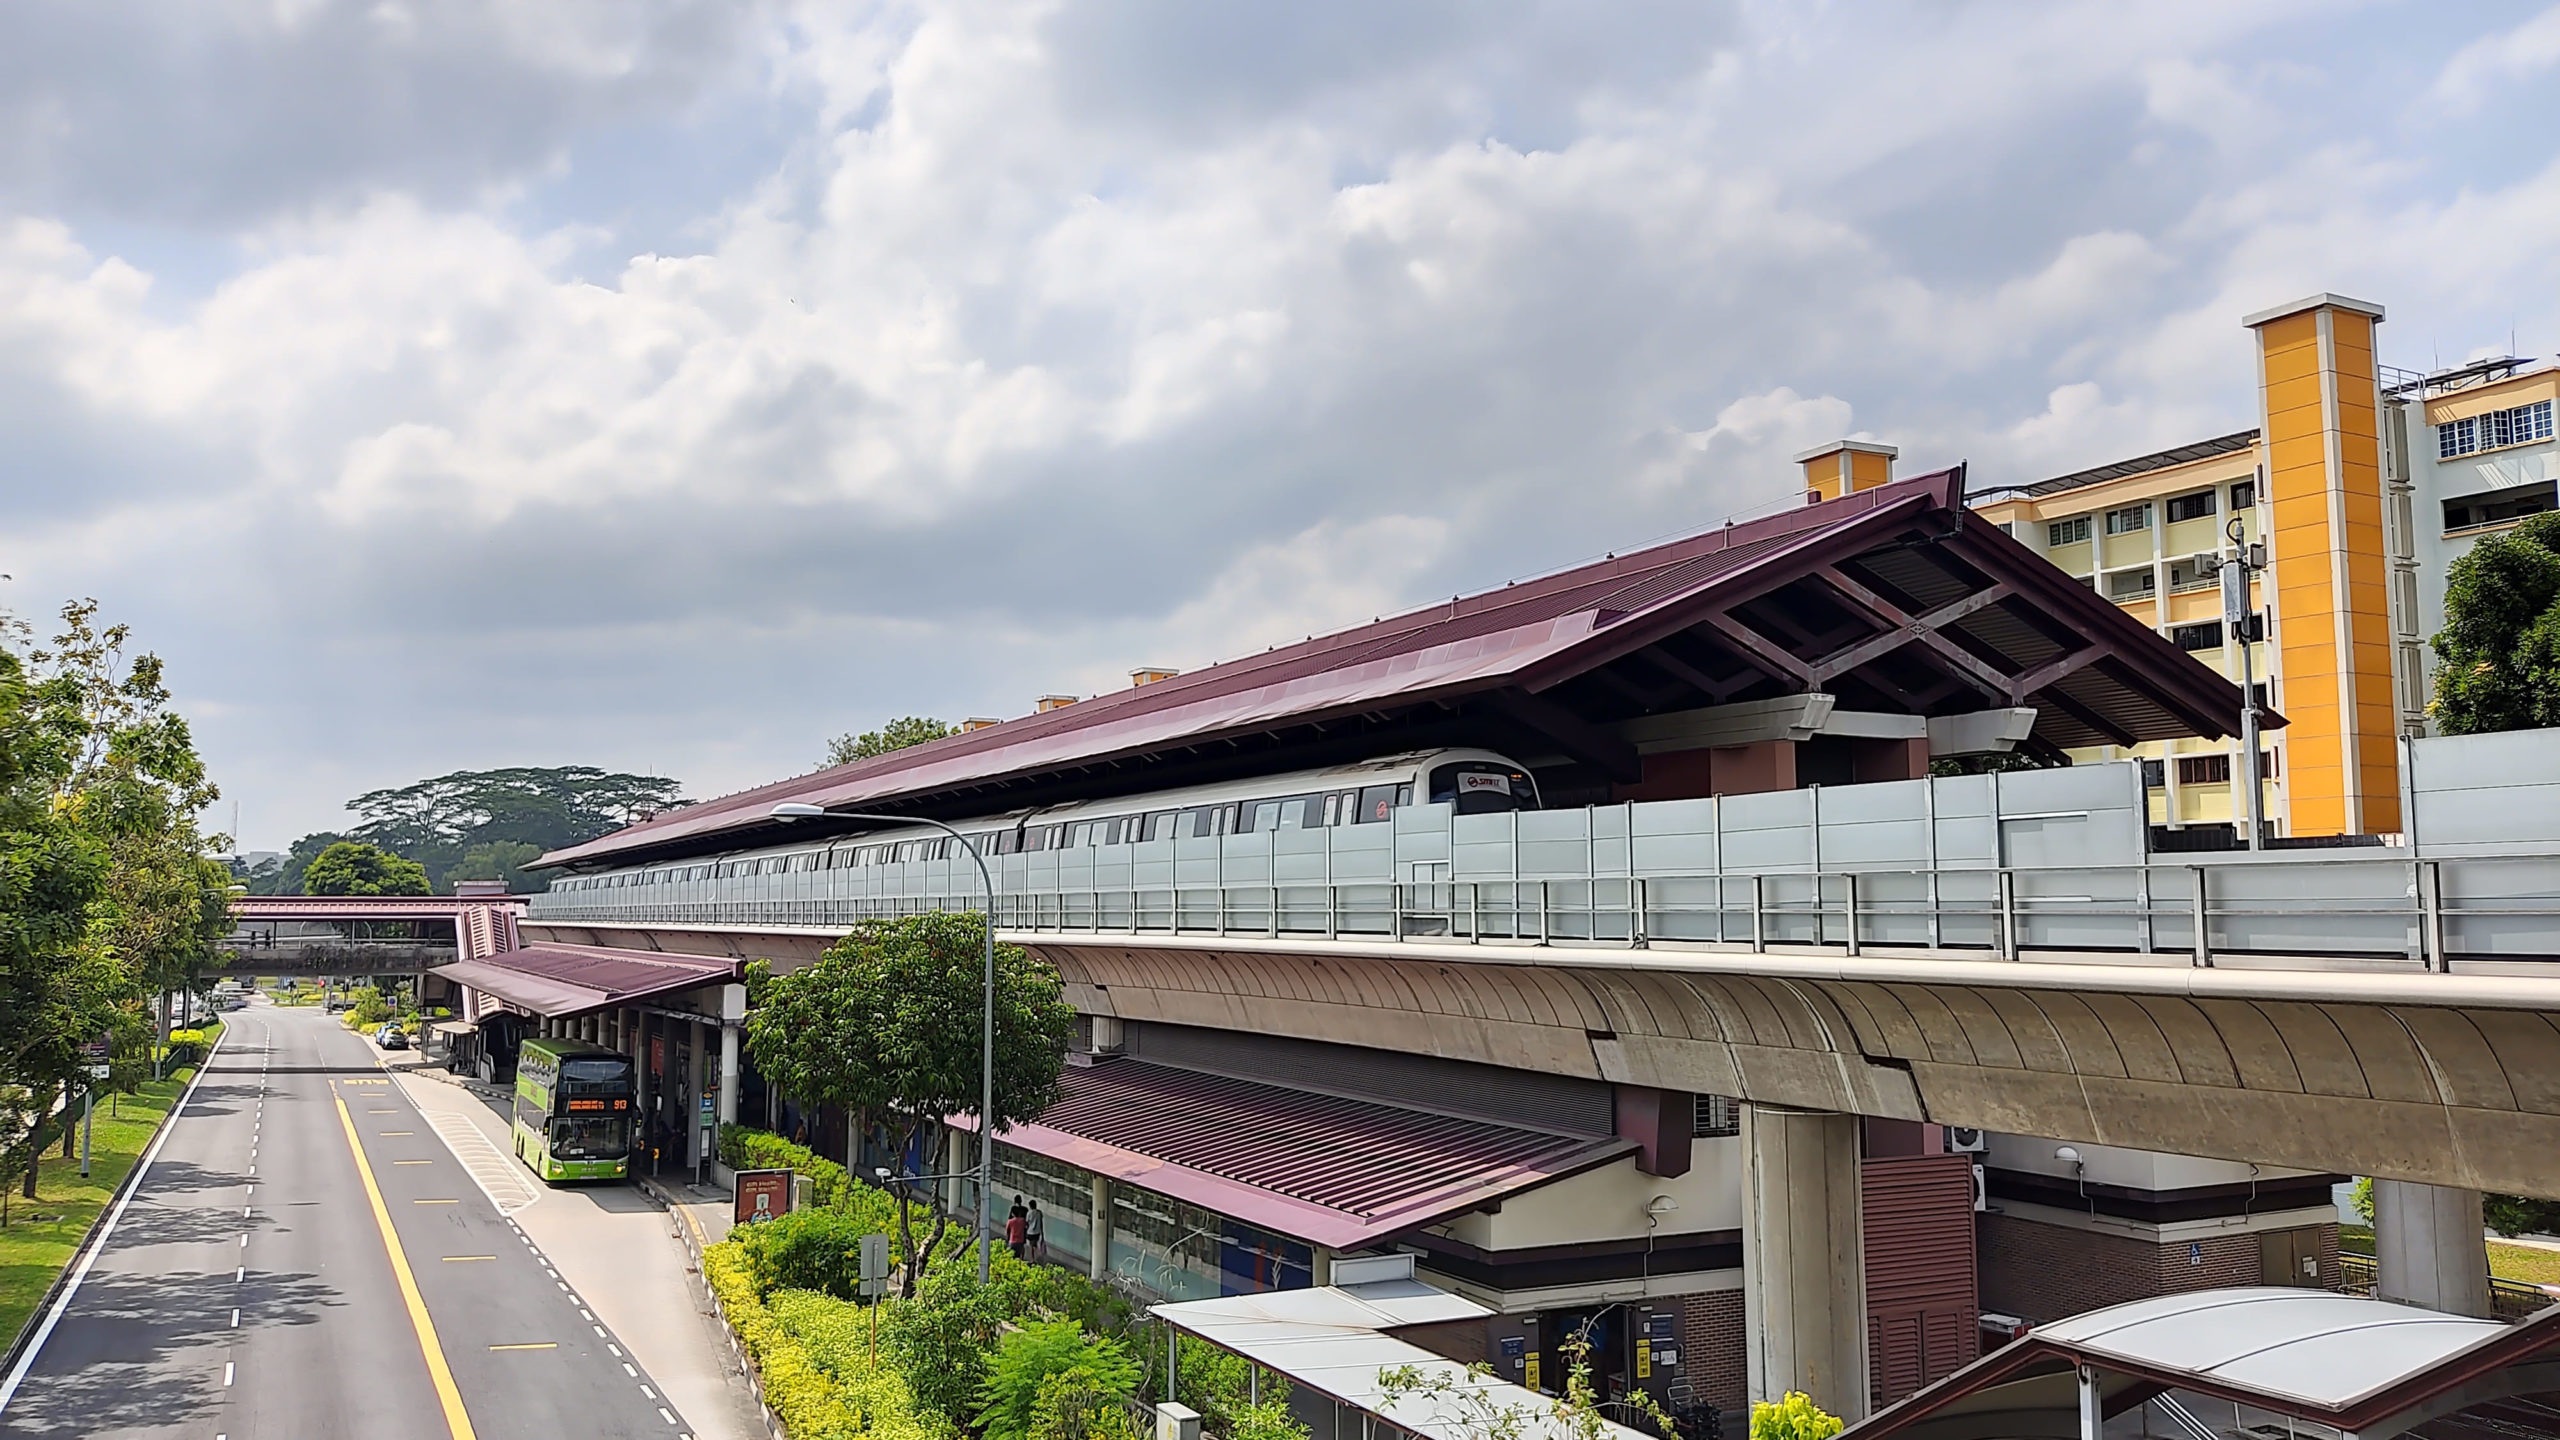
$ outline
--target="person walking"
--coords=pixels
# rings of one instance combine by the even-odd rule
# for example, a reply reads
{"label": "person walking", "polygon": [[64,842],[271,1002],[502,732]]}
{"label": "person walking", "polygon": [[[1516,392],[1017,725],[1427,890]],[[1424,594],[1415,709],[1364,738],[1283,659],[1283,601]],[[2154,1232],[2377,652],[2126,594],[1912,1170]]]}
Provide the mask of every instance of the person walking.
{"label": "person walking", "polygon": [[1033,1198],[1030,1202],[1025,1217],[1025,1247],[1028,1258],[1034,1261],[1045,1261],[1045,1218],[1037,1199]]}
{"label": "person walking", "polygon": [[1016,1259],[1022,1259],[1027,1241],[1027,1213],[1021,1197],[1017,1196],[1009,1212],[1005,1228],[1005,1241]]}

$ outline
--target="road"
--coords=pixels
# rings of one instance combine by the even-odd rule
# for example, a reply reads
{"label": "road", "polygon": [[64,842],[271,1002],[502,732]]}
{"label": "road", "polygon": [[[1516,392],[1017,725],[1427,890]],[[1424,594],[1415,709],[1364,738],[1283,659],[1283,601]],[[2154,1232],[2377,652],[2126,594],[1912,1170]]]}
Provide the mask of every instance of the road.
{"label": "road", "polygon": [[262,1005],[232,1013],[224,1039],[92,1263],[0,1407],[0,1435],[258,1440],[363,1435],[370,1440],[503,1440],[595,1435],[690,1438],[689,1426],[517,1222],[499,1212],[362,1040],[329,1016]]}

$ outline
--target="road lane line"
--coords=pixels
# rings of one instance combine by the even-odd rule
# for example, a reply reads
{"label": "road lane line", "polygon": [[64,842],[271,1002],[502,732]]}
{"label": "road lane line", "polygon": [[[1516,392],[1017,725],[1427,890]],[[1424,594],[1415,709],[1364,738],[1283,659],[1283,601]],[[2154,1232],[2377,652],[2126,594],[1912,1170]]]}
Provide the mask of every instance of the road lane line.
{"label": "road lane line", "polygon": [[531,1343],[501,1344],[487,1346],[492,1352],[549,1350],[557,1349],[557,1342],[535,1342]]}
{"label": "road lane line", "polygon": [[342,1097],[333,1091],[332,1097],[399,1288],[446,1421],[451,1440],[477,1440],[475,1433],[385,1202],[363,1150],[350,1113]]}
{"label": "road lane line", "polygon": [[217,1036],[214,1044],[134,1168],[94,1240],[83,1249],[79,1263],[55,1303],[4,1380],[0,1380],[0,1413],[5,1413],[40,1354],[45,1343],[76,1296],[99,1254],[104,1251],[134,1195],[138,1194],[164,1143],[177,1125],[230,1032]]}
{"label": "road lane line", "polygon": [[430,1165],[435,1162],[428,1159],[405,1159],[392,1162],[395,1166],[415,1166]]}
{"label": "road lane line", "polygon": [[226,1389],[233,1385],[235,1374],[235,1362],[226,1362],[225,1366],[223,1384]]}
{"label": "road lane line", "polygon": [[493,1255],[459,1255],[442,1257],[443,1263],[463,1263],[493,1261],[497,1258]]}
{"label": "road lane line", "polygon": [[458,1198],[423,1198],[411,1200],[413,1205],[447,1205],[460,1203]]}

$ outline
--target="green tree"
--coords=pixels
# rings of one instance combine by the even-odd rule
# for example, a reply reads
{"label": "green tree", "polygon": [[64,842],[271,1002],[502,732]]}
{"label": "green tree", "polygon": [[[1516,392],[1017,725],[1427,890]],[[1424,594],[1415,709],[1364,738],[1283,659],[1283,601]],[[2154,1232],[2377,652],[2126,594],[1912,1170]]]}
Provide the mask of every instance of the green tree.
{"label": "green tree", "polygon": [[364,842],[342,841],[329,846],[310,864],[303,877],[303,893],[314,895],[357,896],[426,895],[432,893],[425,869],[416,862]]}
{"label": "green tree", "polygon": [[957,727],[930,717],[909,716],[890,720],[879,730],[856,734],[850,732],[836,736],[827,743],[824,768],[838,767],[901,749],[941,739],[960,732]]}
{"label": "green tree", "polygon": [[952,1265],[936,1268],[919,1286],[911,1282],[905,1302],[882,1307],[880,1342],[883,1358],[906,1377],[917,1404],[947,1416],[956,1428],[967,1424],[975,1411],[989,1367],[989,1353],[1009,1316],[996,1287],[979,1285],[969,1266]]}
{"label": "green tree", "polygon": [[338,831],[310,833],[293,842],[287,854],[280,860],[263,862],[252,869],[246,881],[249,893],[264,895],[292,895],[304,893],[303,878],[311,862],[329,847],[347,838]]}
{"label": "green tree", "polygon": [[[985,1440],[1030,1440],[1035,1409],[1051,1379],[1070,1371],[1081,1372],[1078,1389],[1093,1392],[1068,1402],[1088,1412],[1093,1402],[1123,1402],[1135,1394],[1139,1372],[1123,1348],[1114,1341],[1088,1336],[1074,1320],[1025,1323],[1003,1336],[980,1393],[981,1407],[975,1421]],[[1064,1398],[1053,1393],[1048,1397],[1055,1408]]]}
{"label": "green tree", "polygon": [[548,876],[527,872],[524,867],[544,853],[538,845],[512,841],[491,841],[469,846],[446,874],[448,890],[454,882],[469,880],[504,880],[511,894],[530,894],[548,890]]}
{"label": "green tree", "polygon": [[[0,628],[0,649],[9,652],[0,728],[10,731],[0,817],[0,851],[7,852],[5,880],[8,976],[0,1003],[0,1085],[17,1111],[6,1163],[24,1163],[26,1193],[33,1194],[36,1157],[68,1120],[56,1103],[86,1078],[79,1045],[111,1034],[145,994],[157,994],[164,1033],[169,992],[194,987],[229,925],[229,868],[209,856],[229,840],[198,834],[194,818],[217,798],[184,719],[171,710],[161,662],[149,652],[127,657],[128,627],[99,625],[94,600],[64,605],[60,630],[44,649],[31,646],[23,623]],[[81,899],[76,933],[67,905]]]}
{"label": "green tree", "polygon": [[2531,516],[2504,534],[2485,537],[2448,568],[2444,627],[2431,641],[2440,662],[2431,712],[2445,734],[2470,734],[2560,725],[2560,511]]}
{"label": "green tree", "polygon": [[[363,821],[346,837],[369,842],[420,861],[436,889],[447,890],[456,868],[471,859],[475,848],[494,845],[531,846],[535,855],[587,841],[680,805],[681,784],[673,779],[617,773],[586,766],[459,771],[406,786],[366,792],[347,804]],[[546,876],[523,876],[519,891],[547,889]],[[501,852],[492,850],[479,857],[484,864]],[[495,874],[460,878],[502,878]]]}
{"label": "green tree", "polygon": [[[936,913],[863,923],[805,968],[763,982],[747,1036],[757,1070],[803,1102],[833,1105],[888,1127],[894,1154],[921,1154],[927,1174],[949,1169],[948,1118],[978,1111],[981,1085],[984,920],[975,914]],[[1054,1102],[1073,1019],[1054,969],[1015,946],[999,945],[996,954],[995,1129],[1032,1119]],[[897,1218],[900,1250],[911,1258],[903,1293],[913,1296],[951,1221],[941,1185],[900,1186]],[[932,1226],[921,1247],[914,1235],[913,1202],[920,1189]]]}

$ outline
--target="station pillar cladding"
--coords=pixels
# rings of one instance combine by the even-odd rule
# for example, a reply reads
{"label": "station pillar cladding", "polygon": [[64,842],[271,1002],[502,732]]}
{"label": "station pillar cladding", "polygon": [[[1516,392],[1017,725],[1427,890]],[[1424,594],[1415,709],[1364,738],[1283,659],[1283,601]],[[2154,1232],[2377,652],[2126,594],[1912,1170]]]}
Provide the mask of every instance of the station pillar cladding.
{"label": "station pillar cladding", "polygon": [[2271,641],[2279,654],[2271,703],[2285,715],[2283,773],[2292,834],[2317,835],[2389,832],[2401,828],[2390,617],[2374,347],[2383,307],[2326,293],[2244,317],[2258,341],[2263,416],[2262,449],[2273,516],[2269,534],[2272,570]]}

